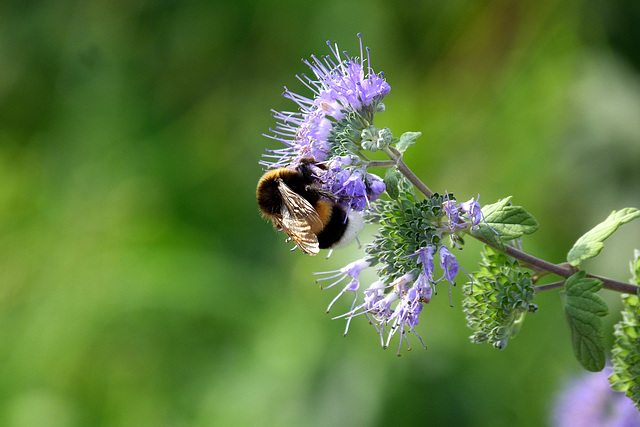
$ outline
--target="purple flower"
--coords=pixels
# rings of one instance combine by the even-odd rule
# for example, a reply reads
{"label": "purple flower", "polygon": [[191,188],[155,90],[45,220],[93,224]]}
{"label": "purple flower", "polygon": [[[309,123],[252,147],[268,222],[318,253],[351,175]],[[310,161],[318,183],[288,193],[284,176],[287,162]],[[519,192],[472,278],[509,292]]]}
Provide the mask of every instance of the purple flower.
{"label": "purple flower", "polygon": [[640,426],[640,413],[634,406],[631,400],[621,392],[616,392],[611,389],[607,378],[611,370],[607,368],[603,372],[589,373],[573,380],[563,392],[559,398],[552,416],[552,425],[559,427],[579,426],[584,427],[625,427]]}
{"label": "purple flower", "polygon": [[264,160],[259,163],[269,168],[278,168],[297,163],[302,158],[311,156],[318,162],[327,160],[332,148],[328,140],[335,125],[345,117],[345,113],[355,113],[359,118],[360,127],[364,121],[367,127],[371,123],[381,101],[390,91],[390,87],[381,74],[376,74],[370,66],[369,50],[367,49],[366,67],[361,37],[360,33],[360,59],[349,57],[347,53],[341,54],[337,46],[329,44],[332,55],[320,59],[314,56],[304,62],[313,72],[313,78],[303,75],[298,77],[312,92],[312,96],[308,97],[294,93],[285,88],[283,96],[294,101],[298,106],[298,112],[274,112],[274,116],[278,122],[275,129],[269,129],[273,135],[264,135],[285,144],[284,148],[267,151],[263,156],[271,160]]}
{"label": "purple flower", "polygon": [[390,293],[383,298],[376,301],[367,312],[373,315],[381,324],[386,323],[392,314],[391,306],[400,296],[396,293]]}
{"label": "purple flower", "polygon": [[386,187],[383,180],[376,175],[367,172],[366,179],[366,184],[368,191],[368,197],[370,201],[374,201],[378,199],[381,194],[385,191]]}
{"label": "purple flower", "polygon": [[429,303],[431,299],[433,291],[430,279],[424,274],[420,274],[416,280],[411,290],[415,292],[413,300],[417,302],[425,303]]}
{"label": "purple flower", "polygon": [[443,202],[442,206],[445,214],[449,219],[451,223],[456,224],[459,222],[459,213],[458,208],[454,200],[448,200]]}
{"label": "purple flower", "polygon": [[434,268],[433,257],[435,249],[433,246],[429,245],[425,247],[418,250],[414,255],[418,255],[418,261],[422,266],[424,275],[428,281],[433,282],[433,270]]}
{"label": "purple flower", "polygon": [[334,186],[334,194],[341,196],[346,196],[349,208],[353,207],[356,210],[360,211],[364,210],[368,203],[367,190],[361,171],[353,171],[346,180],[343,181],[340,185]]}
{"label": "purple flower", "polygon": [[388,323],[389,319],[394,312],[391,308],[392,304],[399,299],[399,295],[395,291],[385,295],[384,290],[389,287],[384,285],[382,281],[375,281],[369,288],[364,291],[365,297],[365,301],[357,307],[353,308],[348,312],[342,315],[334,317],[333,320],[340,318],[347,318],[347,323],[344,334],[347,334],[351,320],[355,317],[363,314],[368,318],[370,323],[374,326],[380,335],[381,345],[385,347],[383,335],[385,331],[384,325]]}
{"label": "purple flower", "polygon": [[461,269],[469,278],[473,283],[473,278],[466,271],[460,267],[458,262],[455,256],[444,246],[440,246],[439,250],[440,254],[440,265],[444,271],[444,275],[438,281],[442,280],[442,278],[446,278],[449,283],[449,290],[450,304],[452,307],[452,296],[451,285],[455,286],[454,280],[457,275],[459,269]]}
{"label": "purple flower", "polygon": [[443,211],[449,220],[449,229],[451,234],[452,234],[459,230],[464,229],[464,222],[460,215],[460,207],[456,203],[455,199],[450,201],[449,194],[446,194],[446,200],[442,204]]}
{"label": "purple flower", "polygon": [[444,246],[441,246],[439,250],[440,254],[440,265],[444,271],[444,275],[443,278],[447,277],[446,278],[449,282],[449,289],[450,305],[453,306],[452,301],[452,295],[451,286],[454,285],[455,286],[454,280],[458,272],[459,266],[458,262],[454,255]]}
{"label": "purple flower", "polygon": [[381,74],[375,74],[370,65],[369,52],[367,48],[367,67],[366,71],[361,34],[357,34],[360,40],[360,59],[350,58],[345,51],[343,59],[337,44],[331,46],[331,42],[327,42],[334,57],[325,57],[323,61],[312,55],[312,61],[304,61],[312,70],[317,80],[307,79],[308,86],[316,95],[317,99],[327,104],[327,108],[331,107],[332,117],[337,120],[342,119],[341,110],[348,108],[359,112],[364,108],[378,102],[389,93],[390,87]]}
{"label": "purple flower", "polygon": [[[381,280],[379,280],[372,283],[368,288],[364,290],[364,302],[355,308],[352,306],[350,311],[342,315],[331,318],[334,320],[340,318],[346,318],[347,322],[344,334],[346,336],[352,319],[357,316],[364,314],[368,317],[368,312],[373,311],[375,306],[385,299],[384,289],[387,288]],[[369,317],[370,322],[373,324],[375,323]]]}
{"label": "purple flower", "polygon": [[480,223],[484,221],[489,228],[497,234],[497,231],[487,224],[481,210],[481,207],[477,200],[473,198],[466,202],[458,204],[457,205],[455,200],[449,200],[449,195],[447,194],[446,199],[442,205],[443,210],[445,214],[449,219],[449,225],[450,233],[452,234],[469,226],[468,223],[471,223],[471,229],[477,229]]}
{"label": "purple flower", "polygon": [[484,216],[481,210],[481,206],[477,200],[479,199],[479,194],[476,199],[473,198],[466,202],[460,204],[460,208],[468,217],[471,224],[471,228],[475,227],[477,228],[480,222],[484,222],[494,233],[499,234],[499,233],[486,223]]}
{"label": "purple flower", "polygon": [[369,202],[377,199],[385,188],[384,183],[380,178],[373,174],[367,173],[362,169],[351,165],[356,163],[356,160],[349,156],[343,156],[334,158],[327,163],[327,169],[321,179],[323,183],[322,187],[332,193],[341,198],[341,204],[348,210],[353,209],[358,211],[362,211],[368,206]]}
{"label": "purple flower", "polygon": [[439,250],[440,256],[440,264],[444,272],[444,277],[446,277],[449,282],[453,283],[459,269],[459,265],[455,257],[445,246],[441,246]]}
{"label": "purple flower", "polygon": [[[315,273],[313,274],[328,274],[335,273],[333,275],[321,278],[315,281],[320,281],[333,279],[339,277],[337,280],[322,289],[328,289],[343,281],[348,277],[351,279],[338,295],[332,300],[327,309],[328,313],[333,305],[346,291],[351,291],[355,293],[359,288],[359,276],[362,270],[370,266],[369,262],[363,259],[361,259],[351,263],[344,267],[338,270]],[[352,311],[357,299],[357,293],[352,304]]]}
{"label": "purple flower", "polygon": [[398,356],[400,355],[400,351],[403,340],[407,342],[408,349],[411,349],[407,333],[413,331],[424,347],[424,342],[414,328],[419,322],[419,315],[423,308],[423,303],[427,303],[431,300],[432,289],[430,284],[424,274],[420,274],[411,287],[409,288],[405,285],[403,290],[400,291],[401,299],[395,310],[389,318],[391,326],[387,339],[386,347],[395,334],[399,331],[400,335],[398,350]]}
{"label": "purple flower", "polygon": [[472,228],[478,226],[480,222],[484,219],[481,209],[480,205],[476,199],[472,198],[468,201],[460,204],[461,210],[467,214],[472,224]]}

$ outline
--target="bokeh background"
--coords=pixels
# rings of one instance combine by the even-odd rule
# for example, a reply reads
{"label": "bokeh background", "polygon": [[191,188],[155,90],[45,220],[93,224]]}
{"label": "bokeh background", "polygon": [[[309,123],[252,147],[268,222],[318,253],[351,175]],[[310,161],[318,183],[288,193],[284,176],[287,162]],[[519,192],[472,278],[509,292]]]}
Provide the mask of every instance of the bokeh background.
{"label": "bokeh background", "polygon": [[[523,2],[515,0],[457,1],[195,1],[59,1],[7,1],[0,3],[0,425],[17,426],[363,425],[545,426],[564,382],[582,371],[573,357],[558,291],[538,295],[539,313],[528,317],[518,337],[503,351],[470,343],[461,306],[461,286],[455,287],[453,309],[444,291],[425,308],[419,330],[429,349],[415,348],[398,359],[394,348],[382,351],[372,326],[356,321],[343,339],[344,323],[324,313],[335,292],[318,290],[311,272],[335,269],[361,256],[356,246],[335,252],[329,260],[289,252],[290,245],[259,217],[254,197],[261,153],[276,143],[262,136],[274,123],[269,109],[290,110],[296,106],[280,96],[284,86],[306,94],[294,75],[308,72],[300,59],[329,53],[325,40],[334,41],[355,56],[359,49],[356,33],[361,31],[376,71],[384,71],[392,90],[376,123],[395,132],[422,131],[423,135],[405,160],[432,189],[453,191],[461,201],[480,194],[482,204],[510,195],[539,219],[541,230],[524,243],[529,252],[559,263],[575,239],[614,209],[640,204],[640,3],[621,0]],[[588,264],[595,272],[626,281],[633,248],[639,245],[640,227],[630,223],[606,245],[601,261]],[[608,335],[617,319],[618,295],[602,291],[613,313],[605,319]],[[460,256],[464,267],[473,271],[479,246],[472,241]],[[336,315],[347,310],[349,299],[334,308]],[[361,240],[371,241],[369,228]]]}

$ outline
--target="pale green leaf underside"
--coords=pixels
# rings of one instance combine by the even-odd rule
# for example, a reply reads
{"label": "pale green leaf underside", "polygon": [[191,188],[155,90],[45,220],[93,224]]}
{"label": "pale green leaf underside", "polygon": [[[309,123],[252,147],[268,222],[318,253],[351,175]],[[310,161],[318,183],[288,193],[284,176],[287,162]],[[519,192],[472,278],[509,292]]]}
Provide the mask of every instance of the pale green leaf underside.
{"label": "pale green leaf underside", "polygon": [[606,220],[597,225],[578,239],[568,254],[567,259],[570,264],[574,266],[578,266],[585,260],[594,257],[599,254],[603,247],[603,241],[606,239],[622,225],[635,219],[640,217],[640,210],[633,208],[626,208],[619,211],[613,211]]}
{"label": "pale green leaf underside", "polygon": [[405,152],[408,148],[416,143],[417,138],[423,134],[420,132],[406,132],[400,136],[399,142],[396,145],[396,149],[401,152]]}

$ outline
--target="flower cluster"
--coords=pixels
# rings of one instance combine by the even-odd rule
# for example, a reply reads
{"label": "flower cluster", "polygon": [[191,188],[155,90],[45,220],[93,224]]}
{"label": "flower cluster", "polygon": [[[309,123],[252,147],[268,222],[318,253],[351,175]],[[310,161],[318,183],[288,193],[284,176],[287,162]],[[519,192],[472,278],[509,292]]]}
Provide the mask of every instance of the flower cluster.
{"label": "flower cluster", "polygon": [[297,112],[274,112],[274,116],[279,121],[275,129],[271,129],[272,135],[264,135],[285,144],[285,148],[268,150],[263,156],[267,159],[259,162],[268,169],[285,167],[295,169],[304,158],[312,158],[317,162],[325,162],[326,169],[316,168],[315,173],[320,187],[340,198],[340,202],[349,209],[364,210],[370,202],[375,201],[386,188],[382,179],[366,170],[367,165],[358,155],[362,130],[372,125],[375,113],[384,110],[382,99],[390,92],[390,87],[381,74],[376,74],[370,66],[368,48],[365,62],[361,37],[359,33],[360,40],[360,59],[350,58],[346,52],[340,53],[337,45],[328,44],[333,55],[322,58],[313,57],[303,62],[310,67],[315,79],[304,75],[297,77],[314,93],[311,98],[294,93],[285,88],[283,96],[296,102],[299,108]]}
{"label": "flower cluster", "polygon": [[[622,294],[624,308],[621,321],[615,325],[615,340],[612,352],[613,372],[609,379],[613,389],[617,391],[622,391],[635,402],[636,406],[640,409],[640,371],[640,298],[636,295]],[[632,282],[640,286],[640,250],[635,249],[635,259],[631,262]]]}
{"label": "flower cluster", "polygon": [[[468,228],[471,223],[471,229],[476,229],[480,223],[484,221],[484,217],[481,211],[481,206],[475,197],[466,202],[458,204],[447,195],[442,205],[444,212],[449,219],[450,231],[452,236],[456,231],[459,231]],[[491,227],[487,225],[490,228],[496,233]]]}
{"label": "flower cluster", "polygon": [[[337,140],[342,146],[350,139],[352,144],[359,144],[361,130],[373,124],[374,113],[385,110],[381,100],[390,92],[390,87],[381,74],[376,74],[370,66],[369,53],[367,48],[366,69],[363,53],[361,35],[360,40],[360,59],[351,58],[344,51],[344,59],[336,46],[327,42],[333,55],[322,58],[312,57],[311,61],[304,61],[310,68],[316,79],[303,75],[298,77],[313,93],[313,97],[309,98],[292,92],[285,88],[284,96],[296,102],[299,107],[299,112],[274,112],[274,116],[279,122],[275,129],[271,129],[273,135],[265,135],[286,144],[284,149],[268,150],[266,157],[273,160],[260,162],[270,168],[286,167],[290,165],[296,165],[302,158],[311,157],[320,162],[327,160],[336,150]],[[345,138],[346,133],[350,138]]]}
{"label": "flower cluster", "polygon": [[[435,195],[430,199],[414,204],[412,209],[401,210],[402,200],[380,201],[374,204],[371,215],[380,223],[380,234],[376,236],[373,243],[366,245],[367,257],[352,263],[339,270],[315,274],[327,275],[317,281],[338,279],[324,289],[330,288],[348,279],[347,283],[328,307],[328,312],[339,297],[351,290],[355,295],[349,311],[333,318],[347,318],[346,334],[353,317],[365,315],[379,333],[382,346],[386,349],[394,335],[399,334],[398,355],[404,341],[411,348],[407,334],[413,332],[424,346],[423,341],[415,329],[424,304],[429,303],[436,292],[436,284],[446,279],[449,285],[450,304],[452,304],[451,289],[461,268],[455,256],[440,240],[451,232],[453,220],[458,226],[465,222],[469,228],[473,223],[467,207],[475,203],[456,204],[449,194],[445,197]],[[360,274],[365,268],[379,266],[377,273],[379,278],[364,290],[364,302],[357,304]],[[435,279],[435,256],[438,256],[442,275]]]}
{"label": "flower cluster", "polygon": [[[360,58],[350,58],[346,52],[341,54],[337,46],[328,43],[332,56],[303,61],[313,72],[312,78],[305,75],[297,77],[313,92],[311,97],[296,94],[285,88],[284,96],[294,101],[299,107],[297,112],[273,112],[278,124],[267,136],[284,144],[284,148],[267,151],[261,164],[268,168],[295,168],[305,159],[310,157],[322,164],[312,168],[317,186],[336,197],[348,213],[353,210],[366,212],[369,221],[379,223],[379,234],[365,248],[366,256],[338,270],[321,273],[320,281],[333,280],[325,289],[341,284],[342,289],[329,305],[328,310],[348,291],[355,295],[349,312],[335,318],[346,318],[345,335],[353,318],[364,315],[378,331],[382,346],[386,348],[395,335],[400,334],[398,354],[404,341],[409,344],[408,334],[412,332],[422,341],[415,329],[424,306],[436,292],[436,284],[443,280],[449,283],[450,304],[452,304],[451,287],[461,267],[456,258],[445,244],[445,239],[450,239],[454,246],[460,248],[459,232],[476,229],[484,219],[476,198],[464,203],[457,203],[450,193],[443,196],[436,194],[424,200],[418,200],[410,183],[402,177],[393,177],[398,171],[391,167],[385,180],[367,171],[372,163],[363,152],[383,151],[388,154],[399,153],[414,143],[420,133],[412,132],[395,139],[389,129],[374,127],[374,115],[384,110],[383,98],[389,93],[390,87],[381,73],[375,73],[370,65],[369,50],[364,51],[360,37]],[[360,273],[368,267],[376,267],[378,279],[364,290],[360,289]],[[436,256],[442,273],[438,279],[434,273]],[[385,189],[391,200],[378,199]],[[359,301],[358,291],[363,293],[363,301]]]}
{"label": "flower cluster", "polygon": [[[423,310],[444,282],[449,292],[449,304],[453,306],[452,290],[461,270],[469,279],[463,290],[465,297],[462,305],[475,343],[489,343],[501,350],[518,333],[527,313],[535,313],[538,308],[533,302],[537,292],[564,287],[562,298],[576,357],[591,372],[603,369],[605,362],[602,317],[608,312],[606,304],[596,293],[602,286],[625,293],[623,319],[616,327],[610,382],[614,390],[625,392],[638,406],[640,401],[640,297],[640,251],[632,264],[633,280],[637,286],[597,276],[588,277],[580,263],[599,254],[605,239],[623,224],[640,217],[640,209],[628,208],[613,212],[608,218],[581,237],[567,255],[567,264],[555,264],[522,252],[522,238],[538,230],[536,219],[521,206],[513,205],[509,196],[481,209],[478,196],[460,204],[450,193],[438,194],[429,189],[404,163],[403,155],[422,133],[406,132],[396,139],[389,128],[374,125],[375,115],[386,110],[382,100],[391,90],[382,73],[375,73],[360,39],[360,58],[351,57],[328,42],[331,55],[304,61],[313,74],[297,77],[313,94],[307,97],[285,89],[284,96],[298,104],[297,112],[274,112],[277,124],[268,137],[283,144],[284,148],[268,150],[261,164],[269,170],[258,183],[257,197],[261,212],[278,228],[282,228],[303,252],[314,255],[321,249],[334,249],[356,237],[365,221],[376,225],[378,230],[370,243],[365,244],[363,256],[337,270],[315,273],[325,289],[340,289],[327,308],[328,313],[344,295],[352,296],[349,309],[332,319],[345,319],[345,336],[354,318],[363,317],[375,328],[384,349],[398,336],[398,356],[404,344],[411,350],[410,333],[426,348],[417,330]],[[629,402],[606,388],[607,394],[599,384],[595,394],[579,394],[566,400],[555,421],[560,425],[574,425],[577,418],[595,425],[617,421],[638,423],[638,414],[629,412]],[[465,236],[475,237],[486,245],[478,271],[469,274],[462,268],[453,252],[463,249]],[[534,286],[536,280],[549,273],[563,277],[562,281]],[[387,168],[383,179],[368,170],[373,167]],[[610,418],[608,409],[612,404],[620,412]],[[589,405],[579,408],[576,402],[589,399]],[[375,278],[365,279],[367,269]],[[385,161],[369,155],[386,156]]]}
{"label": "flower cluster", "polygon": [[360,160],[354,156],[337,156],[330,160],[327,164],[328,169],[322,180],[322,187],[326,190],[340,198],[342,204],[348,209],[352,208],[358,211],[361,211],[368,207],[370,202],[376,201],[385,190],[385,185],[382,179],[376,175],[368,172]]}

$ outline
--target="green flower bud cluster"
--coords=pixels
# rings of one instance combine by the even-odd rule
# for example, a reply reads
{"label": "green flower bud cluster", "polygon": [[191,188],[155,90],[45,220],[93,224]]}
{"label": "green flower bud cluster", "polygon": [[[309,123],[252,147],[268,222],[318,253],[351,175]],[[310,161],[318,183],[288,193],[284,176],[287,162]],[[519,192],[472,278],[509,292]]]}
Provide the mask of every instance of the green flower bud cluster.
{"label": "green flower bud cluster", "polygon": [[394,142],[394,138],[389,128],[385,128],[379,129],[374,126],[369,126],[362,131],[361,136],[362,140],[361,145],[363,149],[373,152],[384,149]]}
{"label": "green flower bud cluster", "polygon": [[[617,391],[624,392],[634,403],[640,409],[640,300],[637,295],[623,294],[622,299],[625,307],[622,313],[622,319],[615,327],[614,335],[615,341],[612,351],[613,373],[609,378],[612,388]],[[640,251],[636,250],[635,259],[631,264],[634,282],[640,286]]]}
{"label": "green flower bud cluster", "polygon": [[535,313],[539,307],[531,302],[535,296],[532,280],[529,273],[522,271],[518,262],[514,259],[488,246],[484,250],[479,272],[473,273],[474,282],[466,284],[463,289],[466,296],[463,305],[469,327],[475,332],[471,337],[472,342],[477,343],[487,342],[499,349],[504,349],[509,338],[515,337],[519,330],[527,312]]}
{"label": "green flower bud cluster", "polygon": [[429,199],[418,201],[415,196],[401,181],[400,190],[400,198],[393,200],[378,200],[373,204],[367,221],[379,223],[379,234],[375,235],[372,243],[365,245],[369,260],[373,263],[382,265],[378,271],[378,276],[384,279],[387,284],[407,273],[417,273],[416,262],[409,257],[419,249],[430,245],[437,246],[441,241],[442,229],[438,226],[443,215],[442,204],[445,200],[442,195],[435,194]]}
{"label": "green flower bud cluster", "polygon": [[328,136],[327,140],[331,148],[331,157],[338,157],[352,154],[356,154],[360,151],[361,135],[363,125],[360,117],[354,112],[344,111],[344,116],[341,120],[334,124]]}

